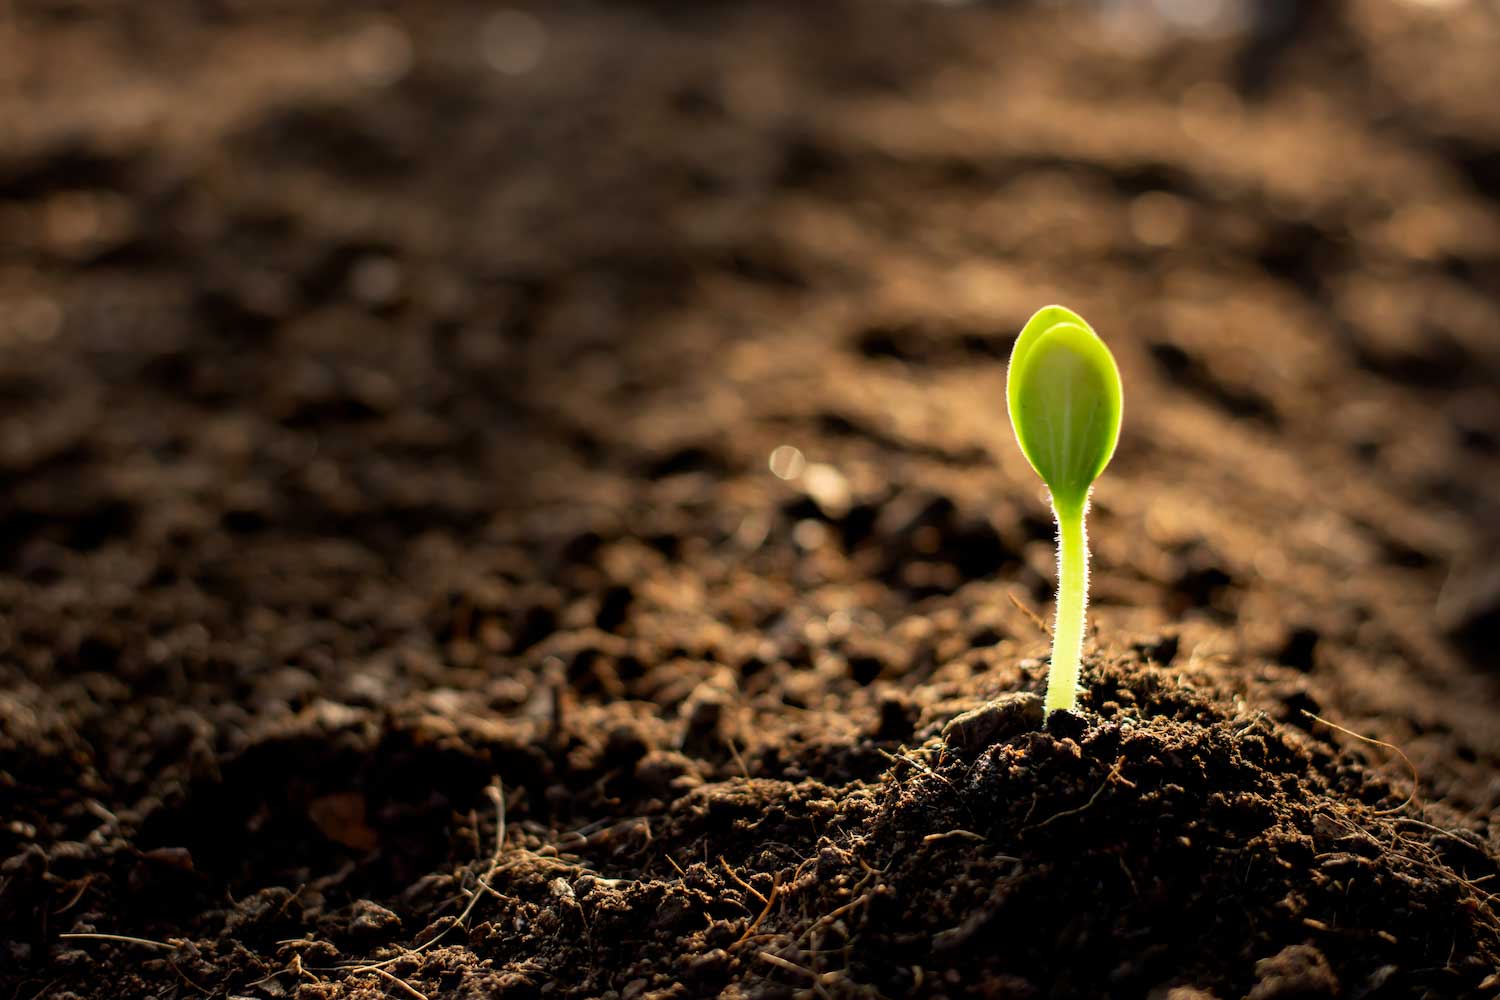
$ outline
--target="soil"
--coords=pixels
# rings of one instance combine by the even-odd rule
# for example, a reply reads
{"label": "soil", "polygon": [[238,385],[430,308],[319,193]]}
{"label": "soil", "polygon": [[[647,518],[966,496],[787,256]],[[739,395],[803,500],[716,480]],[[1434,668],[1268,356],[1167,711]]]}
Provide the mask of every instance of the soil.
{"label": "soil", "polygon": [[[1500,996],[1500,126],[1500,12],[1490,3],[1204,4],[1237,24],[1154,21],[1143,5],[558,3],[523,12],[478,5],[13,0],[0,30],[0,998],[957,997],[1265,1000]],[[1054,551],[1046,497],[1012,442],[1003,404],[1004,358],[1025,316],[1051,300],[1079,309],[1114,348],[1127,386],[1124,438],[1092,506],[1093,596],[1082,705],[1041,722]]]}

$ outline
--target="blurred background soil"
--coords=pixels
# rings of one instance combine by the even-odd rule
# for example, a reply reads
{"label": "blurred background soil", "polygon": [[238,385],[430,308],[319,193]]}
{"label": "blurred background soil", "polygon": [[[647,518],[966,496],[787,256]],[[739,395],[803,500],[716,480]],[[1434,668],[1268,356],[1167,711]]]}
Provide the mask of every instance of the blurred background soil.
{"label": "blurred background soil", "polygon": [[[470,3],[11,0],[0,8],[0,997],[954,996],[1211,998],[1500,995],[1500,562],[1500,6],[1490,2],[920,4],[552,3],[522,9]],[[1003,403],[1004,359],[1027,315],[1056,300],[1085,314],[1113,348],[1126,381],[1125,431],[1090,518],[1095,560],[1086,710],[1042,729],[1026,698],[1044,678],[1053,553],[1047,498],[1012,441]]]}

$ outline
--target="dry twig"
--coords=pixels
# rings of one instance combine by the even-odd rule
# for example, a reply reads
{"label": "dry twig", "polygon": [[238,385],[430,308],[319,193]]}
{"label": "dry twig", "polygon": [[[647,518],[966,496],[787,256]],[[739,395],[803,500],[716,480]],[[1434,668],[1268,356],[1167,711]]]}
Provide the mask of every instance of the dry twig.
{"label": "dry twig", "polygon": [[1354,732],[1304,709],[1302,714],[1339,732],[1362,741],[1376,745],[1389,750],[1400,756],[1412,774],[1412,788],[1405,800],[1395,807],[1373,811],[1374,815],[1389,815],[1400,811],[1413,801],[1416,796],[1420,779],[1418,770],[1402,749],[1392,744]]}
{"label": "dry twig", "polygon": [[172,950],[175,946],[169,943],[129,936],[103,933],[64,933],[58,935],[60,939],[87,939],[111,941],[132,944],[165,950]]}
{"label": "dry twig", "polygon": [[1088,801],[1081,806],[1057,813],[1036,825],[1035,829],[1040,829],[1060,819],[1082,813],[1091,807],[1098,799],[1109,785],[1117,780],[1130,787],[1134,787],[1133,783],[1122,777],[1120,771],[1126,758],[1120,757],[1114,764],[1101,785],[1093,794]]}

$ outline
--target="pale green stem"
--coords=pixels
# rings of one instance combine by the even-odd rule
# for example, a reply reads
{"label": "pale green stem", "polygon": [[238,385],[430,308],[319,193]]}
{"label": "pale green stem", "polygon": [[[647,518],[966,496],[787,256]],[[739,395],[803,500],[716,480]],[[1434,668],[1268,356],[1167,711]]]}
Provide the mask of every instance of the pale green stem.
{"label": "pale green stem", "polygon": [[1076,705],[1088,588],[1088,556],[1085,520],[1087,501],[1076,504],[1058,504],[1054,498],[1054,511],[1058,525],[1058,585],[1052,654],[1045,703],[1046,713],[1061,709],[1073,709]]}

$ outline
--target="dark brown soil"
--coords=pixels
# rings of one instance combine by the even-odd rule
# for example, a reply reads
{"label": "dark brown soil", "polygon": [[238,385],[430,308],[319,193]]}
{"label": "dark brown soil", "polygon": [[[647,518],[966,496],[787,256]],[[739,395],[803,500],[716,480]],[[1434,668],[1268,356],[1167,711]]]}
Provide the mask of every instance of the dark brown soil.
{"label": "dark brown soil", "polygon": [[[1489,3],[1201,4],[1247,17],[1235,30],[1200,33],[1087,5],[554,3],[526,15],[481,5],[14,0],[0,11],[0,999],[641,997],[1382,998],[1500,996],[1500,103],[1500,11]],[[1105,335],[1125,373],[1126,432],[1090,519],[1096,562],[1084,705],[1040,723],[1052,554],[1046,498],[1012,442],[1003,405],[1004,357],[1022,320],[1050,300],[1075,306]]]}

